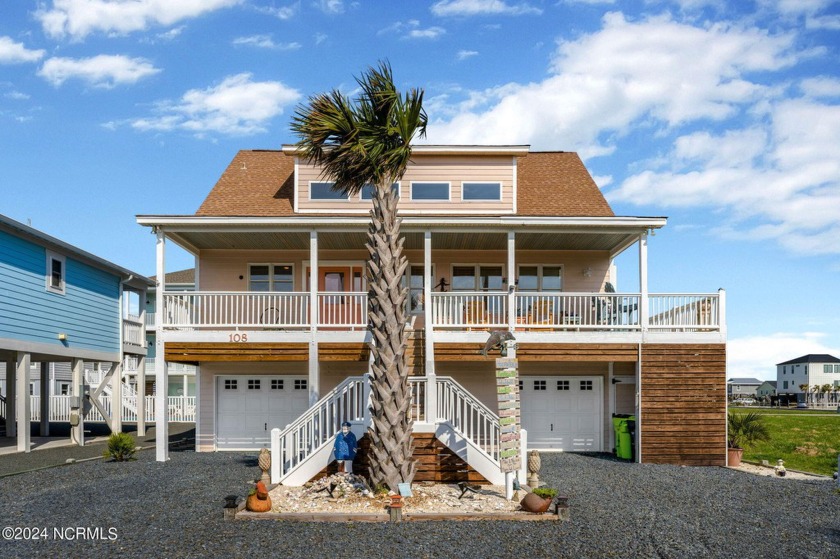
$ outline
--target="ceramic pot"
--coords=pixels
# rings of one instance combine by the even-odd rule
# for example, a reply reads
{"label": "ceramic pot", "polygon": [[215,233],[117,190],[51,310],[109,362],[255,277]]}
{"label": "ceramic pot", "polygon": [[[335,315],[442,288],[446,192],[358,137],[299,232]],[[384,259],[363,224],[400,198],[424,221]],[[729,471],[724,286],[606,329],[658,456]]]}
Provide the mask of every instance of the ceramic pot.
{"label": "ceramic pot", "polygon": [[743,452],[743,449],[739,448],[727,448],[728,456],[728,466],[733,467],[740,466]]}
{"label": "ceramic pot", "polygon": [[527,494],[521,501],[520,504],[525,511],[533,513],[545,513],[551,505],[552,499],[546,499],[532,492]]}

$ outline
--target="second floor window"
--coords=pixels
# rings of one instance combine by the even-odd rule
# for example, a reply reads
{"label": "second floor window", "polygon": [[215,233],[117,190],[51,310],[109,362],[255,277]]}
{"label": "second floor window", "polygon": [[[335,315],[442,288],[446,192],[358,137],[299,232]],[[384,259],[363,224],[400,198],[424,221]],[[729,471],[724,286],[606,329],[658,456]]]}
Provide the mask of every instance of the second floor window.
{"label": "second floor window", "polygon": [[249,291],[264,292],[289,292],[293,291],[293,266],[285,264],[253,264],[249,266]]}
{"label": "second floor window", "polygon": [[422,201],[449,201],[450,197],[450,184],[447,182],[411,182],[411,200]]}
{"label": "second floor window", "polygon": [[562,291],[562,267],[554,265],[531,265],[527,266],[520,266],[519,271],[517,287],[517,291]]}
{"label": "second floor window", "polygon": [[501,201],[501,183],[495,182],[488,183],[478,182],[462,182],[462,199],[465,201]]}
{"label": "second floor window", "polygon": [[503,268],[500,266],[454,266],[452,276],[452,291],[501,291],[503,288]]}
{"label": "second floor window", "polygon": [[310,200],[346,200],[348,199],[347,195],[333,189],[334,182],[310,182]]}
{"label": "second floor window", "polygon": [[46,286],[47,290],[55,293],[64,294],[66,285],[65,282],[65,276],[66,272],[65,267],[66,262],[65,257],[51,252],[47,251],[46,256],[47,273],[46,274]]}
{"label": "second floor window", "polygon": [[[360,195],[360,200],[372,200],[374,188],[374,184],[366,184],[362,189]],[[400,195],[400,183],[392,183],[392,190],[398,199]]]}

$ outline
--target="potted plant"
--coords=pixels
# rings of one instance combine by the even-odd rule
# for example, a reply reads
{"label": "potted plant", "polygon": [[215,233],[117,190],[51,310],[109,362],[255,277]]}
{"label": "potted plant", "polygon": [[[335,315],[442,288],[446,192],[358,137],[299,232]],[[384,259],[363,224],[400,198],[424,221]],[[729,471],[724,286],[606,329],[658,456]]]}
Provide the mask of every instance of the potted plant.
{"label": "potted plant", "polygon": [[770,435],[761,415],[755,412],[743,413],[737,413],[729,412],[728,417],[728,466],[740,466],[744,447],[752,445],[756,442],[769,440]]}

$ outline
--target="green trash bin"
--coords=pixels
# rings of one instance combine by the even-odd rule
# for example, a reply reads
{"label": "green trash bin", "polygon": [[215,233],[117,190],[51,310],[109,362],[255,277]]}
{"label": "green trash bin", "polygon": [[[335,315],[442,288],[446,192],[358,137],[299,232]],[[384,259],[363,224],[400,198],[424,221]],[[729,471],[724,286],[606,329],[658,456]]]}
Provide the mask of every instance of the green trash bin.
{"label": "green trash bin", "polygon": [[614,453],[619,459],[634,460],[635,416],[624,414],[613,414],[613,422],[615,434],[615,444]]}

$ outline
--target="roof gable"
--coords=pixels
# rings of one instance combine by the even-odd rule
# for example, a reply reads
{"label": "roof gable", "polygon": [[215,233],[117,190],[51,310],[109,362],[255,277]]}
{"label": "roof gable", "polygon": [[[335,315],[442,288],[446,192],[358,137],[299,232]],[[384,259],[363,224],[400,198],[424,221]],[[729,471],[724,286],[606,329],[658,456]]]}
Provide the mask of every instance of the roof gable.
{"label": "roof gable", "polygon": [[[294,158],[278,150],[243,150],[238,152],[197,211],[196,216],[278,217],[294,216]],[[613,217],[614,213],[576,153],[566,152],[533,152],[517,159],[517,215],[525,216],[588,217]],[[441,207],[441,215],[446,215],[446,207]]]}

